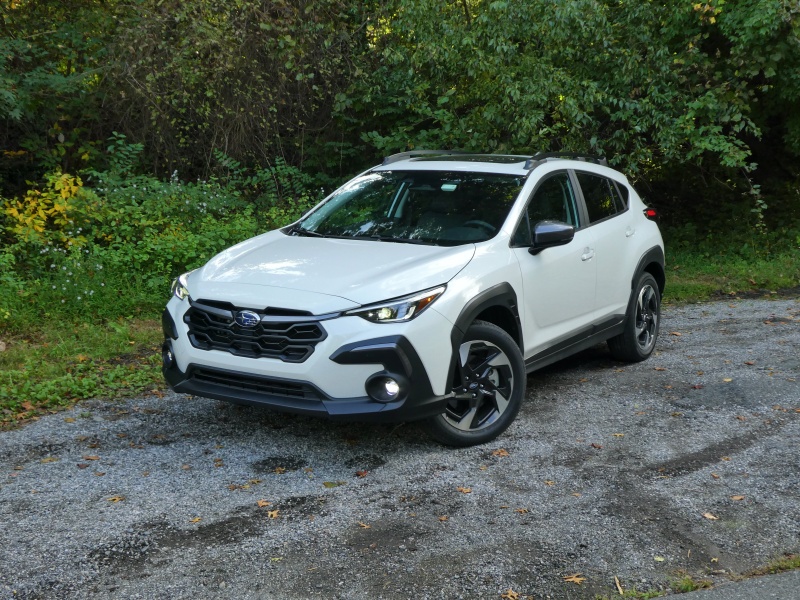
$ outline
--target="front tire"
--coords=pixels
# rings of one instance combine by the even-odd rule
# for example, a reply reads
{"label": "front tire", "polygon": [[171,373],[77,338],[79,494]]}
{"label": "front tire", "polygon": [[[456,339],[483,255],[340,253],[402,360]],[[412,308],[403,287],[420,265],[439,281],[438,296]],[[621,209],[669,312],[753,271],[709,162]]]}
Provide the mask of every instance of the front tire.
{"label": "front tire", "polygon": [[521,351],[511,336],[502,329],[488,322],[476,321],[468,328],[460,347],[453,379],[453,395],[447,405],[445,412],[424,422],[424,426],[432,437],[445,445],[463,447],[485,443],[494,439],[509,427],[518,413],[525,391],[526,373]]}
{"label": "front tire", "polygon": [[617,336],[608,340],[608,344],[612,358],[617,360],[629,362],[639,362],[648,358],[654,350],[660,326],[660,309],[661,299],[659,287],[653,276],[645,271],[640,277],[634,290],[629,307],[624,332]]}

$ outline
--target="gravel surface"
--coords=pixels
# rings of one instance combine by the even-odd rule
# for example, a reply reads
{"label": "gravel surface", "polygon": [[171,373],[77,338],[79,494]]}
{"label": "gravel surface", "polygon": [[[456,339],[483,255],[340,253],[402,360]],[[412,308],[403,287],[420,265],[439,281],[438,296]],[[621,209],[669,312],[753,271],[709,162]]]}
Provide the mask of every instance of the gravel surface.
{"label": "gravel surface", "polygon": [[480,447],[453,450],[427,440],[416,425],[390,426],[340,424],[171,394],[154,394],[117,402],[91,401],[0,436],[0,598],[481,598],[520,597],[580,599],[616,593],[615,576],[624,589],[668,590],[683,573],[720,582],[800,548],[800,301],[732,300],[664,309],[660,342],[652,359],[636,365],[614,363],[603,345],[529,376],[527,400],[515,424],[497,441]]}

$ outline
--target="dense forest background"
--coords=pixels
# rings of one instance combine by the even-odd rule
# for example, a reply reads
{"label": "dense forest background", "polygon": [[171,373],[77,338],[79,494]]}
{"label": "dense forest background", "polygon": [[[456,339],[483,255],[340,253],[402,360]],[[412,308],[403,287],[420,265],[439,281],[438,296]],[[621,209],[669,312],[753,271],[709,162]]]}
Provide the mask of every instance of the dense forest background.
{"label": "dense forest background", "polygon": [[650,189],[667,213],[690,211],[700,201],[715,204],[720,193],[730,202],[759,190],[786,202],[797,198],[800,147],[800,4],[789,0],[687,1],[645,2],[622,0],[292,0],[1,0],[0,35],[0,190],[5,198],[23,193],[48,173],[108,169],[110,139],[142,147],[131,169],[163,179],[176,172],[185,181],[224,176],[233,168],[262,169],[281,161],[311,175],[317,183],[330,186],[393,151],[423,147],[521,153],[561,150],[604,155]]}
{"label": "dense forest background", "polygon": [[[49,290],[68,307],[102,290],[72,290],[77,281],[95,281],[101,267],[153,292],[171,275],[200,263],[228,244],[296,217],[344,179],[379,161],[383,155],[407,149],[435,148],[528,154],[540,151],[570,151],[602,155],[630,176],[648,202],[659,209],[671,249],[692,248],[712,240],[736,240],[726,250],[798,249],[800,222],[800,5],[794,0],[683,1],[573,0],[0,0],[0,283],[23,298]],[[59,271],[74,273],[69,286],[53,277]]]}

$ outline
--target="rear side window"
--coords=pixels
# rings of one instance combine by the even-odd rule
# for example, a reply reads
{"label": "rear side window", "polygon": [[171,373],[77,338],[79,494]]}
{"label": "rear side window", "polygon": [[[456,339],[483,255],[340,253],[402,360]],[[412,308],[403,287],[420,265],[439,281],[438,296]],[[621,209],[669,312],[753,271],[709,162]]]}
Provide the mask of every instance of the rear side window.
{"label": "rear side window", "polygon": [[593,223],[612,216],[626,209],[625,205],[614,182],[605,177],[578,171],[576,175],[583,193],[590,222]]}

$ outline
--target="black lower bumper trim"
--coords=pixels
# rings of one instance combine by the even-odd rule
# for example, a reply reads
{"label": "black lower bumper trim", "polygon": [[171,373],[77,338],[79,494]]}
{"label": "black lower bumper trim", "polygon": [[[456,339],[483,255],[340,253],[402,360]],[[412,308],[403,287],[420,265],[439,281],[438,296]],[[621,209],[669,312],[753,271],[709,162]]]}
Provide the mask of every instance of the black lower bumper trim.
{"label": "black lower bumper trim", "polygon": [[[175,366],[161,369],[167,382],[176,392],[206,397],[246,405],[262,406],[285,412],[310,415],[340,420],[380,422],[395,422],[416,420],[440,414],[444,411],[447,398],[435,396],[421,361],[408,341],[400,336],[396,338],[382,338],[377,346],[381,349],[376,353],[376,340],[344,347],[331,358],[342,364],[383,364],[385,369],[404,375],[411,384],[408,393],[395,402],[378,402],[366,396],[353,398],[332,398],[309,382],[262,376],[191,364],[184,373]],[[360,353],[360,347],[370,349]]]}

